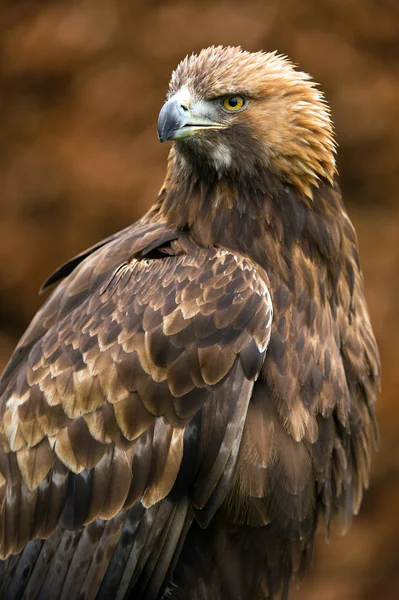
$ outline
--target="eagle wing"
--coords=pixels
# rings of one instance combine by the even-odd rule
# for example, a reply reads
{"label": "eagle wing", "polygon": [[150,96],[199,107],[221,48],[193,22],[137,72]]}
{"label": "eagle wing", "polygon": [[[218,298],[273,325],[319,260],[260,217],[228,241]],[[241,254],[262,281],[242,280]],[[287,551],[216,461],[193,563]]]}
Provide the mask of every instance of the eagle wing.
{"label": "eagle wing", "polygon": [[[94,598],[102,579],[88,562],[84,570],[81,559],[93,550],[88,539],[115,547],[124,527],[137,528],[146,511],[147,524],[141,535],[140,549],[156,563],[166,538],[170,547],[162,568],[167,569],[188,518],[187,496],[202,525],[206,525],[228,493],[253,386],[263,364],[271,330],[272,308],[266,272],[248,259],[224,250],[198,248],[186,233],[176,232],[161,223],[147,225],[140,223],[74,260],[59,275],[70,274],[61,282],[33,320],[14,353],[0,383],[0,556],[4,559],[25,549],[19,562],[13,555],[1,565],[4,593],[7,584],[20,586],[39,577],[42,591],[52,582],[52,599],[76,588],[76,573],[92,573],[92,587],[86,582],[86,592]],[[32,572],[34,562],[44,561],[42,549],[44,537],[48,556],[56,556],[51,565]],[[104,573],[111,558],[99,560]],[[30,565],[22,577],[24,561]],[[172,523],[179,523],[175,536]]]}

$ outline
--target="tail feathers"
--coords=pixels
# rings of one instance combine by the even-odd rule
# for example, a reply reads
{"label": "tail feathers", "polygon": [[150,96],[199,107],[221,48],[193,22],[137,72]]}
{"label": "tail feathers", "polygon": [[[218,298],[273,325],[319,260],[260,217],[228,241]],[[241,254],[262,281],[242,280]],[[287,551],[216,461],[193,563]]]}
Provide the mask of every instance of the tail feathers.
{"label": "tail feathers", "polygon": [[60,527],[46,540],[37,539],[29,542],[21,553],[0,562],[0,600],[76,600],[107,600],[111,598],[122,600],[132,597],[138,600],[154,600],[158,598],[171,565],[176,562],[192,519],[187,499],[175,504],[165,500],[146,510],[139,501],[129,511],[122,511],[114,518],[108,521],[97,519],[87,526],[76,531],[67,531]]}

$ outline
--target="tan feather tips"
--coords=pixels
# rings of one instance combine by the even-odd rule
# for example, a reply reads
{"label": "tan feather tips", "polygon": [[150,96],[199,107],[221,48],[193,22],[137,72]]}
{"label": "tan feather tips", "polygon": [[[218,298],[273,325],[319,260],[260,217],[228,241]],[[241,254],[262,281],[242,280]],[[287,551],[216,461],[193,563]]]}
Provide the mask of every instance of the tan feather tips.
{"label": "tan feather tips", "polygon": [[28,488],[32,490],[38,487],[40,483],[44,480],[54,463],[56,458],[47,439],[44,439],[32,449],[26,446],[20,449],[17,453],[18,466],[21,473],[22,477]]}
{"label": "tan feather tips", "polygon": [[[243,135],[257,147],[258,158],[264,166],[285,181],[294,185],[307,197],[312,197],[312,187],[317,187],[320,179],[332,182],[336,172],[334,136],[329,107],[309,75],[296,69],[287,58],[276,53],[247,52],[238,47],[218,47],[205,48],[199,54],[186,57],[172,75],[169,91],[169,97],[183,87],[187,88],[195,99],[213,100],[226,94],[241,94],[247,98],[247,108],[229,117],[229,128],[213,133],[210,151],[234,156],[234,146],[243,147]],[[240,156],[240,167],[247,165],[248,170],[253,169],[253,160]],[[229,160],[231,165],[236,171],[239,167],[234,160]]]}

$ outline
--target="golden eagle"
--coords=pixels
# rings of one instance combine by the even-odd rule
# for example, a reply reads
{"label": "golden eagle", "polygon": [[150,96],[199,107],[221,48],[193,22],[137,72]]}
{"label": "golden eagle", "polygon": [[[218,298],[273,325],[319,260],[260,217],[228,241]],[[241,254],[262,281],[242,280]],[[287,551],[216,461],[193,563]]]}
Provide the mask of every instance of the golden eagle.
{"label": "golden eagle", "polygon": [[250,53],[237,48],[210,47],[183,60],[172,75],[168,95],[158,120],[159,140],[172,140],[165,181],[153,207],[141,220],[80,254],[55,272],[43,286],[59,283],[23,335],[0,382],[0,599],[105,599],[248,600],[287,597],[290,579],[301,574],[311,554],[317,525],[322,521],[327,531],[334,516],[345,525],[357,511],[368,479],[371,447],[376,434],[374,408],[379,382],[379,357],[366,306],[355,232],[343,205],[336,178],[334,135],[327,105],[309,76],[275,53]]}

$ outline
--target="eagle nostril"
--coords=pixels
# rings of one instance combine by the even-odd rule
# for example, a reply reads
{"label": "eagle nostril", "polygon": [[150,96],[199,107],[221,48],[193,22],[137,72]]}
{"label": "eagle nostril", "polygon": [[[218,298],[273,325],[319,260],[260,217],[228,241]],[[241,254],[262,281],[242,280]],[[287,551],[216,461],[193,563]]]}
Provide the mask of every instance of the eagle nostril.
{"label": "eagle nostril", "polygon": [[186,105],[181,104],[180,106],[183,111],[188,111],[188,107],[184,106]]}

